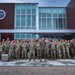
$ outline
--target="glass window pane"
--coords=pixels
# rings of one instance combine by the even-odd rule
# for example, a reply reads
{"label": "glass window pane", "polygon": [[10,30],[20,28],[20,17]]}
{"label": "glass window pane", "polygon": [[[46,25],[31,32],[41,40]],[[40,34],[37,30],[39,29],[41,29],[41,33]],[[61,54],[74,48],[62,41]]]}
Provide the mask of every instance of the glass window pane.
{"label": "glass window pane", "polygon": [[34,14],[32,17],[32,26],[36,26],[36,16]]}
{"label": "glass window pane", "polygon": [[51,18],[47,18],[47,29],[51,29]]}
{"label": "glass window pane", "polygon": [[53,8],[52,11],[53,13],[57,13],[57,8]]}
{"label": "glass window pane", "polygon": [[36,14],[36,4],[32,4],[32,14]]}
{"label": "glass window pane", "polygon": [[21,38],[24,39],[25,38],[25,34],[23,33],[21,33]]}
{"label": "glass window pane", "polygon": [[65,18],[63,18],[63,24],[65,30],[67,26],[67,19]]}
{"label": "glass window pane", "polygon": [[57,17],[57,14],[55,13],[54,12],[53,17]]}
{"label": "glass window pane", "polygon": [[62,8],[58,8],[57,12],[58,10],[58,13],[62,14],[60,13],[64,13],[63,12]]}
{"label": "glass window pane", "polygon": [[42,8],[42,17],[46,17],[46,8]]}
{"label": "glass window pane", "polygon": [[53,20],[53,29],[58,29],[57,19],[55,17]]}
{"label": "glass window pane", "polygon": [[21,18],[21,26],[25,26],[25,15],[22,15]]}
{"label": "glass window pane", "polygon": [[49,8],[47,8],[46,12],[47,10],[47,17],[51,17],[51,9]]}
{"label": "glass window pane", "polygon": [[62,24],[62,18],[59,18],[59,22],[58,20],[59,25],[59,29],[63,29],[63,24],[62,26],[63,22]]}
{"label": "glass window pane", "polygon": [[62,17],[66,17],[66,14],[64,13],[63,12]]}
{"label": "glass window pane", "polygon": [[58,17],[62,17],[63,15],[62,14],[58,14]]}
{"label": "glass window pane", "polygon": [[41,25],[42,21],[40,17],[39,19],[39,29],[41,29]]}
{"label": "glass window pane", "polygon": [[20,26],[20,16],[18,15],[16,15],[16,26]]}
{"label": "glass window pane", "polygon": [[35,39],[36,38],[36,34],[32,34],[32,38]]}
{"label": "glass window pane", "polygon": [[20,14],[20,4],[16,4],[16,14]]}
{"label": "glass window pane", "polygon": [[31,16],[29,14],[27,17],[27,26],[31,26]]}
{"label": "glass window pane", "polygon": [[42,18],[42,29],[46,29],[46,18]]}
{"label": "glass window pane", "polygon": [[26,14],[26,9],[27,9],[25,4],[21,4],[21,14]]}
{"label": "glass window pane", "polygon": [[27,14],[31,14],[31,4],[27,4]]}
{"label": "glass window pane", "polygon": [[20,38],[20,34],[18,33],[15,34],[16,38]]}
{"label": "glass window pane", "polygon": [[41,17],[41,8],[39,8],[39,17]]}
{"label": "glass window pane", "polygon": [[26,38],[29,39],[31,38],[31,34],[26,34]]}

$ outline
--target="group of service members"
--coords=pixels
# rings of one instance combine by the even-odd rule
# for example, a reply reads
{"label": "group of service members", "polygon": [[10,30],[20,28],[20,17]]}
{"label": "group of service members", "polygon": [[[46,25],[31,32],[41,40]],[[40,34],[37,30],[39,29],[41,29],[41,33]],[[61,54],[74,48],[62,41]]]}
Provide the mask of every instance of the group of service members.
{"label": "group of service members", "polygon": [[53,59],[70,59],[75,58],[75,40],[74,39],[70,40],[57,39],[55,42],[54,39],[50,39],[46,38],[47,39],[42,38],[37,40],[33,39],[29,40],[14,40],[10,41],[8,37],[7,40],[3,39],[1,43],[0,41],[0,60],[2,56],[2,54],[8,54],[9,56],[9,60],[12,60],[17,59],[15,60],[20,59],[29,59],[29,63],[33,57],[34,62],[35,61],[37,60],[35,59],[39,59],[41,63],[43,57],[44,59],[45,63],[47,58],[48,60]]}

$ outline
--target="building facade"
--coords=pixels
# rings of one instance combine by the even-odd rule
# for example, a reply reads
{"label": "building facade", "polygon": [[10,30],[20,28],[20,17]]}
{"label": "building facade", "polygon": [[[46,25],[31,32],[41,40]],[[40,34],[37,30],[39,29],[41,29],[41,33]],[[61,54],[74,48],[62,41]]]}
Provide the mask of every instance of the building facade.
{"label": "building facade", "polygon": [[[5,18],[0,20],[0,30],[9,30],[11,31],[7,33],[5,32],[1,32],[0,35],[0,40],[4,39],[2,38],[6,39],[7,36],[8,38],[9,36],[10,40],[15,39],[37,39],[37,38],[46,36],[49,37],[58,37],[56,36],[60,37],[62,36],[62,37],[64,36],[63,31],[61,36],[61,34],[58,33],[60,33],[59,31],[56,35],[55,31],[54,33],[52,33],[50,31],[58,30],[62,30],[62,31],[66,30],[71,29],[75,29],[75,25],[74,27],[75,22],[74,20],[75,16],[75,12],[71,12],[74,11],[75,7],[74,2],[75,4],[75,1],[74,0],[70,0],[72,1],[66,6],[68,7],[57,7],[43,6],[39,6],[39,3],[0,3],[0,9],[4,11],[5,11],[6,15]],[[12,30],[20,31],[20,32],[16,33],[18,32],[13,32],[11,33]],[[50,33],[46,34],[45,35],[44,31],[50,32]],[[30,33],[26,33],[27,30]],[[36,32],[37,30],[37,33],[34,33]],[[67,35],[70,36],[70,34]],[[21,30],[23,31],[22,33]],[[33,30],[34,32],[32,32]],[[41,32],[42,30],[42,34]]]}

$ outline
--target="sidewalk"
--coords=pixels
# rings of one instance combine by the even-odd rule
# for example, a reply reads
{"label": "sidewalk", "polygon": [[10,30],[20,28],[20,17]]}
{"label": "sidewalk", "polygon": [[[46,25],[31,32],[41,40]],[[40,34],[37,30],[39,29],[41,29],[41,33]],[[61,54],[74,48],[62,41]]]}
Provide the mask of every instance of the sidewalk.
{"label": "sidewalk", "polygon": [[15,61],[17,60],[5,62],[0,61],[0,66],[25,66],[30,67],[28,66],[32,67],[31,66],[35,67],[39,67],[37,66],[42,67],[49,66],[47,67],[52,66],[75,66],[75,59],[62,59],[58,60],[60,59],[56,60],[47,60],[47,63],[46,61],[45,63],[43,58],[41,63],[40,61],[36,59],[36,62],[34,62],[32,58],[31,62],[27,62],[30,60],[26,59],[28,60],[19,60]]}

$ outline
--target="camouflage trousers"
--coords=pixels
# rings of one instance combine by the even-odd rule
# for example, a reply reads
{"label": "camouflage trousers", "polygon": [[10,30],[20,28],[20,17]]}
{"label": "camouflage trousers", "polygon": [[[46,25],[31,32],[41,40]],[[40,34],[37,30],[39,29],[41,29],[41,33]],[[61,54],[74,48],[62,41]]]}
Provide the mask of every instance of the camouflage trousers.
{"label": "camouflage trousers", "polygon": [[46,60],[46,50],[40,50],[39,53],[40,58],[41,60],[43,56]]}
{"label": "camouflage trousers", "polygon": [[29,51],[28,56],[30,60],[32,57],[35,59],[35,51]]}
{"label": "camouflage trousers", "polygon": [[16,59],[20,59],[20,50],[15,50],[15,57]]}
{"label": "camouflage trousers", "polygon": [[60,51],[62,51],[62,58],[65,59],[66,58],[66,54],[64,53],[66,53],[64,49]]}
{"label": "camouflage trousers", "polygon": [[50,50],[48,50],[46,51],[47,57],[48,60],[50,57]]}
{"label": "camouflage trousers", "polygon": [[22,54],[21,52],[22,56],[22,60],[23,59],[25,58],[26,60],[27,55],[27,51],[26,50],[22,50]]}
{"label": "camouflage trousers", "polygon": [[66,57],[69,58],[70,58],[70,53],[69,48],[66,48]]}
{"label": "camouflage trousers", "polygon": [[62,54],[61,50],[57,50],[57,56],[59,59],[62,58]]}
{"label": "camouflage trousers", "polygon": [[51,58],[56,58],[56,50],[55,49],[51,49]]}

